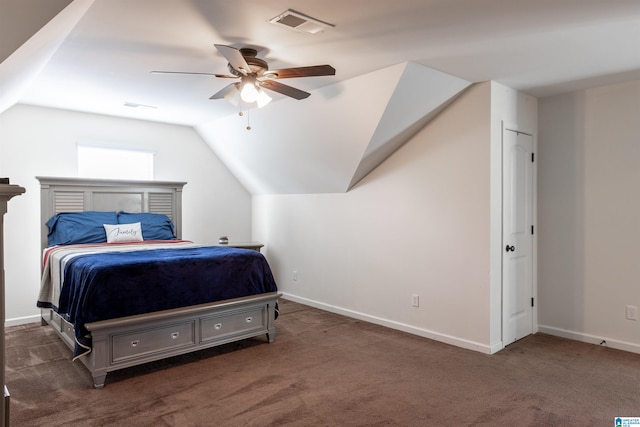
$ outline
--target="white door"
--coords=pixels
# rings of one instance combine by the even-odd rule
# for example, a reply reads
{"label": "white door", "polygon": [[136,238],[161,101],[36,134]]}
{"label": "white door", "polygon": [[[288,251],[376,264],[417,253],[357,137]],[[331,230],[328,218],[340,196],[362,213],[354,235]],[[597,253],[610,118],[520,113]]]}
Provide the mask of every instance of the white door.
{"label": "white door", "polygon": [[505,346],[532,333],[533,329],[533,220],[533,137],[529,135],[505,129],[503,133],[503,277],[503,342]]}

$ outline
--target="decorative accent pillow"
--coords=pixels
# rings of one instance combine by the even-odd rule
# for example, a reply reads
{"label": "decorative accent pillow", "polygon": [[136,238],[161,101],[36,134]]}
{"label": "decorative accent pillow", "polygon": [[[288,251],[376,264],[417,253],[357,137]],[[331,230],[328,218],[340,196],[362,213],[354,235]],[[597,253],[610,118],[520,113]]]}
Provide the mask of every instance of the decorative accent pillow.
{"label": "decorative accent pillow", "polygon": [[145,240],[176,240],[174,224],[167,215],[154,213],[129,213],[122,211],[118,213],[118,224],[125,224],[134,223],[138,222],[141,223],[142,232]]}
{"label": "decorative accent pillow", "polygon": [[49,228],[48,239],[49,246],[89,243],[103,243],[107,241],[103,224],[113,224],[118,222],[116,212],[84,211],[86,212],[68,212],[58,213],[48,220],[46,224]]}
{"label": "decorative accent pillow", "polygon": [[143,235],[140,223],[132,223],[130,224],[104,224],[103,226],[106,233],[107,243],[126,242],[143,241]]}

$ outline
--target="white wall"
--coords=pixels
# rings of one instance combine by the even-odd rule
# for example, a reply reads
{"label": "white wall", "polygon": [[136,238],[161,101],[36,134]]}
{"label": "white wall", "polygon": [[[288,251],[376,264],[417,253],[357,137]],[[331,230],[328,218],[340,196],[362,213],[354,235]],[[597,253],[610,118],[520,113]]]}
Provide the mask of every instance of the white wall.
{"label": "white wall", "polygon": [[540,101],[539,178],[539,318],[541,331],[599,344],[604,338],[609,346],[640,353],[640,321],[625,320],[625,305],[640,306],[640,225],[640,200],[638,188],[640,181],[640,80],[629,83],[591,89],[544,99]]}
{"label": "white wall", "polygon": [[[502,348],[501,277],[502,235],[502,123],[535,135],[537,127],[537,99],[493,82],[486,82],[472,87],[389,159],[346,194],[254,196],[253,219],[254,239],[266,242],[265,252],[271,264],[280,288],[288,298],[326,309],[486,353],[492,353]],[[420,295],[420,308],[411,307],[411,294]],[[295,269],[298,280],[291,279]]]}
{"label": "white wall", "polygon": [[34,176],[77,176],[76,142],[83,140],[89,140],[112,143],[118,146],[137,147],[155,150],[155,179],[164,180],[187,181],[183,194],[183,238],[204,243],[215,243],[220,235],[227,234],[232,240],[245,241],[251,239],[251,197],[192,128],[22,105],[17,105],[0,115],[0,176],[9,176],[12,183],[26,187],[27,193],[10,201],[5,222],[6,317],[9,324],[32,320],[39,314],[35,306],[40,282],[40,199],[39,184]]}
{"label": "white wall", "polygon": [[[485,83],[472,87],[400,149],[346,194],[253,196],[253,238],[266,243],[265,253],[274,271],[279,288],[291,299],[480,351],[490,352],[490,265],[489,261],[490,207],[490,108],[491,84]],[[420,308],[411,307],[411,294],[420,295]],[[292,280],[292,270],[297,270],[297,281]]]}

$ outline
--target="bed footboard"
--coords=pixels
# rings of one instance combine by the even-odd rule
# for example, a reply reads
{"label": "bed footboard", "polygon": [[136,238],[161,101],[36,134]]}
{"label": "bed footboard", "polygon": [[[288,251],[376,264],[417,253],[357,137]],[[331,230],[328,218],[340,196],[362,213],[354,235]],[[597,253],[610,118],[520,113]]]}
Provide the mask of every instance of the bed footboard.
{"label": "bed footboard", "polygon": [[[218,302],[91,323],[86,325],[92,336],[92,351],[79,359],[90,371],[96,388],[103,388],[107,373],[117,370],[149,362],[195,351],[265,334],[269,343],[275,340],[276,331],[274,324],[277,300],[281,294],[274,292]],[[42,320],[51,325],[70,348],[74,347],[74,331],[71,325],[51,310],[46,310],[43,314]]]}

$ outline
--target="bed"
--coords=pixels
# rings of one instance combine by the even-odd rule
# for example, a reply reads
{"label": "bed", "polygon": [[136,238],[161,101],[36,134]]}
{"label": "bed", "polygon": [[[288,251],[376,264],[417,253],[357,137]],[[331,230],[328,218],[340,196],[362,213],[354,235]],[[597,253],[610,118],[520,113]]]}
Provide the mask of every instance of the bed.
{"label": "bed", "polygon": [[[43,255],[42,284],[38,300],[43,324],[52,327],[73,352],[75,360],[81,361],[91,373],[95,388],[103,388],[108,372],[264,334],[269,343],[274,342],[279,293],[266,260],[258,251],[220,246],[208,246],[182,240],[181,201],[183,182],[135,181],[37,177],[41,185],[41,239]],[[98,224],[103,227],[103,234],[98,238]]]}

